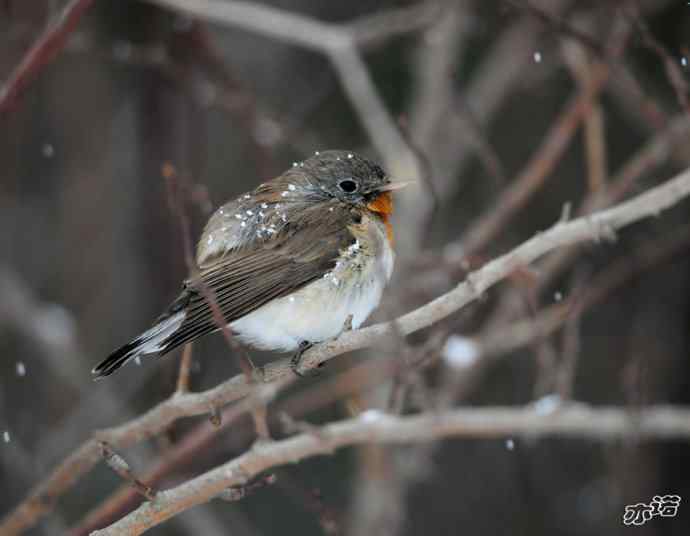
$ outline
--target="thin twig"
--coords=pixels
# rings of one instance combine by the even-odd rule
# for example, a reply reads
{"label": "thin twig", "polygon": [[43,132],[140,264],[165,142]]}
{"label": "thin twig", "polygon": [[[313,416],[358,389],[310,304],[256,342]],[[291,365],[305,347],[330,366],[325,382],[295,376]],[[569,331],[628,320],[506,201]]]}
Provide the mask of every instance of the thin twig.
{"label": "thin twig", "polygon": [[[527,163],[524,169],[502,194],[494,205],[483,213],[466,232],[460,241],[463,256],[468,257],[485,247],[502,229],[506,223],[542,186],[561,158],[581,121],[587,117],[597,96],[604,86],[609,77],[610,69],[606,63],[598,62],[592,66],[591,75],[586,86],[580,89],[575,96],[570,99],[555,122],[544,137],[539,147]],[[619,25],[614,27],[608,47],[615,58],[622,53],[629,33],[629,28]]]}
{"label": "thin twig", "polygon": [[[589,114],[585,119],[584,124],[585,150],[588,173],[588,187],[590,192],[601,190],[605,185],[607,173],[606,142],[604,120],[604,112],[599,99],[595,99]],[[581,88],[586,86],[591,78],[592,64],[588,57],[587,50],[575,41],[566,41],[563,46],[566,62],[574,77]]]}
{"label": "thin twig", "polygon": [[[170,208],[179,221],[183,240],[185,261],[189,272],[198,283],[198,289],[211,310],[214,321],[221,331],[228,347],[237,358],[241,369],[248,382],[252,381],[253,364],[247,352],[235,339],[221,310],[214,293],[199,276],[199,269],[192,254],[191,235],[189,229],[189,222],[185,206],[185,200],[182,196],[182,188],[180,179],[174,166],[166,162],[162,167],[162,174],[166,181]],[[269,439],[268,426],[266,422],[266,407],[254,406],[251,412],[255,425],[258,437],[262,439]],[[220,425],[217,408],[211,404],[210,409],[209,421],[217,427]],[[180,371],[184,372],[185,363],[183,359]],[[186,382],[188,382],[188,369]]]}
{"label": "thin twig", "polygon": [[532,4],[526,0],[502,0],[506,3],[533,16],[552,27],[555,32],[572,38],[586,46],[591,50],[601,59],[605,58],[606,54],[606,48],[593,37],[571,25],[561,17]]}
{"label": "thin twig", "polygon": [[198,289],[207,303],[212,313],[214,321],[221,331],[228,346],[237,357],[241,369],[247,378],[251,379],[253,368],[250,358],[244,349],[235,339],[230,330],[213,292],[199,276],[199,270],[193,255],[191,235],[189,228],[189,221],[185,207],[185,200],[182,196],[182,188],[179,174],[174,166],[170,162],[165,162],[161,169],[162,174],[166,181],[169,202],[171,210],[179,221],[183,240],[185,262],[189,272],[198,284]]}
{"label": "thin twig", "polygon": [[[257,403],[265,406],[274,396],[280,388],[284,388],[296,380],[294,373],[280,381],[263,386],[259,385],[245,398],[238,403],[227,408],[222,413],[214,406],[215,422],[199,424],[166,454],[155,467],[149,470],[144,476],[145,481],[155,484],[162,481],[168,474],[182,466],[187,465],[195,459],[195,454],[215,441],[221,431],[229,429],[242,416],[249,412]],[[122,488],[86,515],[70,532],[71,536],[86,536],[94,530],[103,526],[123,513],[123,511],[135,507],[135,498],[127,488]],[[244,377],[240,374],[237,378]]]}
{"label": "thin twig", "polygon": [[398,35],[422,30],[438,19],[442,12],[437,1],[430,0],[424,1],[401,7],[388,9],[372,15],[366,15],[348,24],[347,29],[352,34],[355,41],[359,46],[366,48]]}
{"label": "thin twig", "polygon": [[[609,181],[604,191],[588,193],[577,212],[580,217],[618,202],[638,184],[641,178],[657,167],[668,161],[670,156],[690,136],[690,117],[683,115],[672,120],[665,129],[658,133],[633,155]],[[546,291],[563,271],[573,265],[574,261],[582,252],[582,246],[576,245],[557,252],[540,263],[535,292],[541,295]],[[489,326],[505,324],[506,320],[514,317],[519,304],[519,296],[514,292],[504,292],[501,300],[488,323]]]}
{"label": "thin twig", "polygon": [[555,377],[555,389],[559,396],[560,400],[568,400],[573,398],[575,373],[580,351],[580,325],[581,315],[573,314],[566,323],[563,335],[563,342],[561,359]]}
{"label": "thin twig", "polygon": [[468,126],[468,141],[473,147],[480,162],[489,176],[493,179],[494,186],[498,188],[502,187],[507,183],[507,179],[501,159],[497,152],[492,145],[482,126],[472,110],[462,96],[460,95],[454,99],[454,110]]}
{"label": "thin twig", "polygon": [[236,486],[227,488],[220,493],[217,498],[227,502],[235,502],[241,500],[257,491],[258,490],[273,484],[276,482],[276,478],[275,474],[269,474],[247,484],[240,486]]}
{"label": "thin twig", "polygon": [[5,83],[0,89],[0,117],[11,109],[20,95],[38,75],[42,69],[52,61],[62,50],[69,36],[73,32],[84,13],[90,8],[95,0],[71,0],[61,11],[26,53],[20,63],[13,71]]}
{"label": "thin twig", "polygon": [[[479,337],[468,337],[468,341],[478,348],[478,357],[477,364],[484,367],[491,361],[507,353],[531,343],[535,340],[551,334],[567,322],[575,322],[587,311],[602,303],[605,299],[641,274],[687,251],[690,244],[690,225],[685,225],[672,235],[662,240],[656,239],[635,250],[633,255],[628,255],[616,261],[590,280],[584,288],[566,301],[546,307],[533,319],[507,324],[498,324]],[[472,380],[475,384],[479,377],[476,373]]]}
{"label": "thin twig", "polygon": [[484,212],[479,218],[466,232],[461,240],[463,256],[469,256],[485,247],[502,229],[507,221],[520,209],[543,184],[565,151],[577,128],[591,108],[593,100],[603,86],[608,76],[608,67],[604,64],[599,63],[589,84],[568,102],[556,121],[544,137],[541,144],[519,175],[507,188],[492,207]]}
{"label": "thin twig", "polygon": [[258,136],[260,120],[269,120],[264,113],[259,114],[259,107],[256,96],[232,75],[231,71],[223,60],[222,54],[215,45],[207,26],[201,22],[195,21],[185,33],[184,51],[186,55],[193,54],[191,61],[202,69],[207,80],[216,86],[219,91],[217,100],[219,104],[232,113],[242,122],[249,136],[253,158],[260,176],[269,177],[275,174],[275,163],[270,151],[266,148],[266,142]]}
{"label": "thin twig", "polygon": [[[533,17],[519,17],[517,21],[500,34],[497,39],[493,39],[481,62],[477,67],[474,74],[463,90],[464,99],[472,111],[473,116],[479,125],[486,126],[496,117],[506,99],[513,94],[516,86],[523,80],[527,62],[531,62],[531,55],[541,35],[541,25]],[[442,106],[440,112],[441,120],[432,139],[426,139],[433,133],[434,125],[424,126],[429,120],[421,122],[420,142],[426,147],[433,147],[433,151],[426,150],[435,167],[435,176],[439,193],[444,198],[452,198],[458,189],[457,177],[462,176],[470,162],[475,146],[468,144],[458,145],[457,140],[465,137],[468,125],[456,114],[444,116],[449,106]],[[575,2],[572,0],[550,0],[549,4],[554,13],[562,13]],[[423,86],[434,85],[432,81],[419,81]],[[430,56],[425,60],[430,63],[437,61]],[[418,212],[423,210],[427,207],[417,207]],[[440,88],[441,95],[448,91]],[[458,61],[452,61],[450,65],[457,65]],[[419,218],[423,221],[427,218],[423,215]],[[433,102],[426,105],[434,108]],[[437,110],[434,117],[440,117]],[[435,98],[429,94],[430,101]]]}
{"label": "thin twig", "polygon": [[183,350],[180,362],[176,392],[183,394],[189,392],[190,377],[193,360],[193,343],[189,342],[185,346]]}
{"label": "thin twig", "polygon": [[115,452],[107,442],[101,441],[99,444],[101,450],[101,454],[109,467],[123,479],[129,483],[139,494],[150,500],[154,500],[156,493],[148,486],[143,483],[134,475],[126,461],[120,455]]}
{"label": "thin twig", "polygon": [[684,112],[690,112],[690,86],[686,80],[684,75],[677,62],[663,44],[655,38],[645,21],[640,16],[636,9],[623,10],[633,24],[637,27],[641,34],[643,43],[653,52],[657,55],[662,62],[669,82],[675,93],[678,101]]}
{"label": "thin twig", "polygon": [[253,419],[254,425],[258,439],[261,440],[266,441],[271,439],[267,418],[267,409],[266,405],[256,405],[251,413]]}
{"label": "thin twig", "polygon": [[[532,60],[531,55],[544,27],[535,17],[522,17],[493,41],[482,62],[476,69],[464,92],[467,101],[480,125],[488,125],[502,109],[502,105],[507,98],[514,94],[513,90],[524,78],[526,63]],[[433,140],[434,152],[428,153],[437,170],[442,170],[442,175],[436,174],[439,179],[436,184],[440,195],[445,198],[453,198],[462,182],[456,181],[457,177],[462,176],[471,161],[473,146],[458,146],[457,140],[463,137],[466,126],[456,118],[448,117],[441,124],[442,129]],[[607,60],[613,71],[606,88],[615,88],[619,93],[612,103],[617,104],[624,99],[618,95],[624,95],[626,107],[625,112],[630,116],[641,113],[645,116],[647,123],[659,128],[663,127],[665,115],[656,103],[646,96],[635,79],[614,60],[612,54]],[[548,0],[549,11],[555,15],[563,14],[577,3],[570,0]],[[599,4],[594,8],[580,13],[585,20],[598,21],[602,18]],[[649,1],[642,4],[645,13],[657,10],[665,2]],[[688,162],[682,161],[681,167]]]}
{"label": "thin twig", "polygon": [[[655,168],[668,161],[669,156],[690,134],[690,116],[681,116],[670,122],[667,128],[657,134],[627,161],[620,170],[612,177],[603,191],[589,193],[583,201],[577,212],[577,216],[582,216],[609,206],[621,200],[635,188],[641,178]],[[574,259],[581,252],[577,246],[559,252],[545,261],[540,267],[540,276],[537,282],[537,292],[542,293]]]}

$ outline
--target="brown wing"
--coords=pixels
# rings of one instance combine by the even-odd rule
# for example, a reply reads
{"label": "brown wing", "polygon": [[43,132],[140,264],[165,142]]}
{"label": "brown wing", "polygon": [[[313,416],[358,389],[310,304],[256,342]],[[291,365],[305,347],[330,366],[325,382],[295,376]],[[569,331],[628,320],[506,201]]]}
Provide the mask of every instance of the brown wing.
{"label": "brown wing", "polygon": [[252,242],[249,247],[240,248],[220,258],[212,264],[205,264],[197,275],[186,282],[184,291],[165,316],[184,310],[187,315],[178,329],[163,344],[161,354],[166,353],[184,343],[216,330],[218,326],[206,296],[213,296],[227,324],[257,309],[271,300],[285,296],[321,277],[334,267],[340,251],[350,246],[356,240],[344,223],[349,219],[349,214],[338,208],[330,211],[322,206],[304,209],[298,218],[291,217],[270,240]]}

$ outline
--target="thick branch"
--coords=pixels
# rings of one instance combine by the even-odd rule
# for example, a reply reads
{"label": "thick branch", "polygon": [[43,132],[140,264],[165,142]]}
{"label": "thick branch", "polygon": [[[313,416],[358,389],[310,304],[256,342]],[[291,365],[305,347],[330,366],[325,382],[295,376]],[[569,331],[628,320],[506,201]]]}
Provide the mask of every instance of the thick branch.
{"label": "thick branch", "polygon": [[318,455],[331,454],[334,450],[350,445],[375,442],[386,443],[406,443],[432,440],[449,437],[484,438],[562,436],[598,439],[641,438],[690,438],[690,410],[659,407],[633,412],[618,408],[594,409],[581,405],[572,405],[552,413],[539,412],[534,406],[522,409],[504,408],[479,408],[455,410],[439,414],[426,414],[410,417],[398,417],[380,413],[365,412],[362,416],[325,426],[316,433],[306,433],[281,441],[257,444],[245,454],[174,488],[159,493],[154,501],[143,503],[140,507],[106,529],[93,532],[93,536],[137,535],[187,509],[210,500],[229,487],[245,484],[247,480],[270,468]]}

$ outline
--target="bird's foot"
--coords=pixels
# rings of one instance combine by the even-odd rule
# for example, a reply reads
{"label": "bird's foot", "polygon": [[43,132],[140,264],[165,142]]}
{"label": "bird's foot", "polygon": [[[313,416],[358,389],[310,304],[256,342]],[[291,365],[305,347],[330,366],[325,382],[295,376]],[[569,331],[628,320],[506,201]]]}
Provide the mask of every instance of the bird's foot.
{"label": "bird's foot", "polygon": [[[294,374],[301,378],[318,376],[319,375],[318,371],[314,370],[308,374],[304,374],[300,369],[302,358],[304,353],[313,346],[313,343],[306,341],[302,341],[299,345],[298,349],[291,359],[290,366]],[[319,369],[321,366],[319,364]]]}

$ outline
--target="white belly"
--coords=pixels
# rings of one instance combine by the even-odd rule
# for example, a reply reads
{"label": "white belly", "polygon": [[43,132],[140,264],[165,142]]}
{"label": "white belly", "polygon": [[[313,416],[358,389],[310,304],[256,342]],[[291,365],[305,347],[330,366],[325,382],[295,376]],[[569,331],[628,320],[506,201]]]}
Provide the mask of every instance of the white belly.
{"label": "white belly", "polygon": [[289,296],[275,300],[229,325],[243,342],[262,349],[286,351],[296,350],[302,341],[319,342],[332,338],[341,333],[347,318],[352,314],[352,327],[356,329],[360,326],[379,303],[385,286],[390,278],[393,266],[393,253],[386,239],[382,254],[377,261],[373,259],[362,266],[360,261],[358,270],[353,270],[350,262],[343,262],[321,279],[313,282]]}

